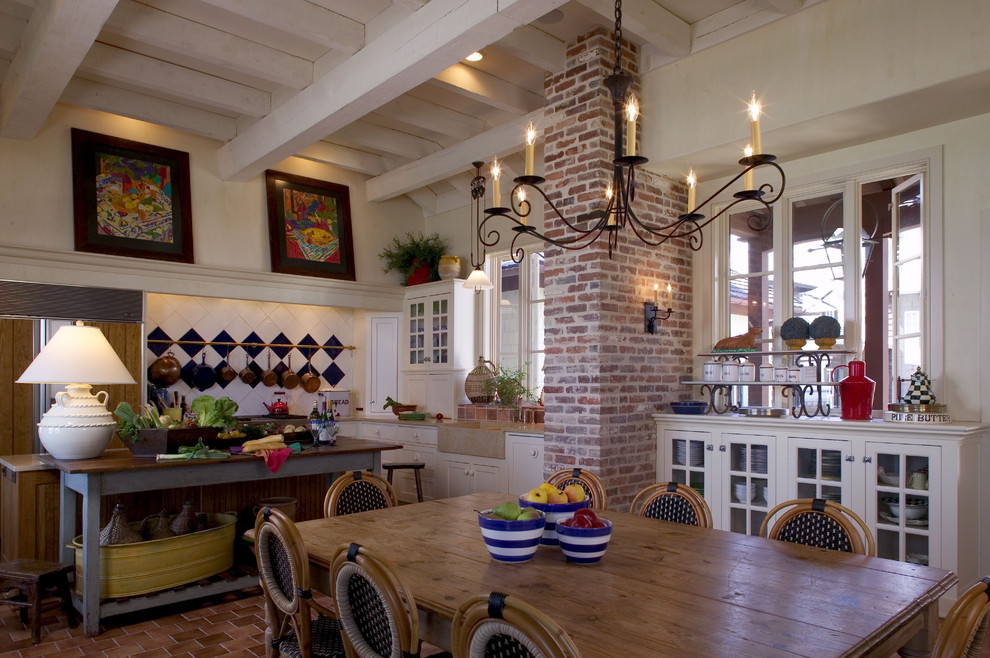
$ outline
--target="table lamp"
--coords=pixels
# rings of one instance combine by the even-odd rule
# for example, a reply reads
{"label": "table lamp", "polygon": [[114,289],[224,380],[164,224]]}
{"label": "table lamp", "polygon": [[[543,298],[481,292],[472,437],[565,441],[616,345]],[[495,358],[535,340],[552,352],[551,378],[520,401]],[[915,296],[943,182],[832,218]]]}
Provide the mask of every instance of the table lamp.
{"label": "table lamp", "polygon": [[116,424],[112,415],[105,407],[108,395],[105,390],[92,395],[89,382],[103,384],[134,384],[134,380],[99,328],[77,323],[73,325],[60,327],[16,382],[23,383],[65,384],[67,389],[56,394],[55,402],[39,423],[39,438],[44,448],[56,459],[83,459],[99,457],[106,448],[112,438]]}

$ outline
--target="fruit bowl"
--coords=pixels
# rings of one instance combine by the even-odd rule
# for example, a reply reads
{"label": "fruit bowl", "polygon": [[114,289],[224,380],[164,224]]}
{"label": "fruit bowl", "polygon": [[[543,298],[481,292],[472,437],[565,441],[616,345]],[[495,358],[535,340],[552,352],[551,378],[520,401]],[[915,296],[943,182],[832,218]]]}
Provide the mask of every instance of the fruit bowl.
{"label": "fruit bowl", "polygon": [[555,528],[557,522],[571,517],[579,509],[590,507],[591,500],[587,499],[580,501],[564,503],[544,503],[530,502],[520,495],[519,500],[520,507],[532,507],[545,512],[546,522],[540,543],[549,546],[558,546],[558,540]]}
{"label": "fruit bowl", "polygon": [[606,519],[598,518],[606,526],[586,528],[562,525],[558,524],[556,530],[561,550],[568,561],[582,564],[590,564],[598,562],[606,551],[612,532],[612,522]]}
{"label": "fruit bowl", "polygon": [[538,518],[522,520],[508,520],[495,516],[491,508],[478,513],[478,519],[484,541],[492,558],[502,562],[522,562],[531,559],[538,549],[546,521],[546,516],[542,511]]}

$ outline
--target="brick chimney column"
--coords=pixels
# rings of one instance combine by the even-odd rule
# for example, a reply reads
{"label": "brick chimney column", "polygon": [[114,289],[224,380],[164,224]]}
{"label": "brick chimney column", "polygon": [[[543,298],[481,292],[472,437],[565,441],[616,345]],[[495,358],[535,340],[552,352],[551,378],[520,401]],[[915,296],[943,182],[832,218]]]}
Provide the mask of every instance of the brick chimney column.
{"label": "brick chimney column", "polygon": [[[668,410],[669,401],[681,398],[680,376],[691,373],[690,334],[692,311],[691,252],[683,241],[672,241],[655,248],[641,243],[627,226],[620,236],[617,248],[609,259],[606,238],[597,246],[575,251],[547,246],[545,268],[545,440],[546,470],[551,471],[577,466],[595,471],[605,481],[612,509],[625,509],[639,490],[663,477],[656,472],[656,441],[652,413]],[[614,66],[614,44],[610,33],[601,28],[580,37],[567,50],[566,71],[546,78],[545,165],[547,195],[569,220],[604,208],[614,154],[614,115],[611,95],[602,82]],[[647,224],[665,224],[685,210],[686,194],[684,184],[639,169],[636,176],[636,199],[632,203],[638,217]],[[674,286],[674,315],[660,325],[657,334],[644,333],[643,302],[653,300],[655,284],[661,284],[660,306],[666,308],[666,284]],[[623,69],[635,77],[631,90],[642,103],[637,72],[630,69],[639,59],[629,44],[624,44]],[[554,238],[566,235],[564,223],[551,212],[545,213],[545,232]],[[640,115],[639,134],[651,129]]]}

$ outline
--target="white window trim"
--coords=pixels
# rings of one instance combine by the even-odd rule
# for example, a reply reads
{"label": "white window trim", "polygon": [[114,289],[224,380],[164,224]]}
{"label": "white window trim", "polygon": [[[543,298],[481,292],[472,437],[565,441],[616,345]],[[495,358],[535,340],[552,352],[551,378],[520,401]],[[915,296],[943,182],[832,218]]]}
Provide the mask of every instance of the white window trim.
{"label": "white window trim", "polygon": [[[511,258],[513,252],[509,250],[488,253],[484,267],[494,287],[487,295],[483,308],[478,310],[482,317],[478,325],[483,327],[483,335],[479,337],[484,348],[484,354],[497,365],[501,365],[498,361],[498,343],[500,314],[496,305],[501,298],[501,273],[497,263]],[[519,314],[521,346],[520,358],[531,362],[527,369],[527,386],[534,391],[534,397],[540,393],[536,384],[540,379],[538,371],[538,364],[527,358],[533,351],[529,339],[530,315],[532,304],[528,282],[520,281],[520,309]],[[524,264],[520,263],[520,271],[529,270],[529,260],[532,254],[544,251],[541,245],[523,246],[525,251]]]}

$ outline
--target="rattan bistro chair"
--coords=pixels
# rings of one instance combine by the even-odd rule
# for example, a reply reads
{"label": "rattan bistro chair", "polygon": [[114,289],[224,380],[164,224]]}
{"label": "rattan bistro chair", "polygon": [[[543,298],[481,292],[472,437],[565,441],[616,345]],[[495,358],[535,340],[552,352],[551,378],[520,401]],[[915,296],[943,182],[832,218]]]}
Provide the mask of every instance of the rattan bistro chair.
{"label": "rattan bistro chair", "polygon": [[[876,548],[872,534],[865,522],[854,512],[838,503],[821,499],[796,499],[781,503],[769,511],[760,528],[759,536],[812,546],[871,556],[875,556]],[[771,519],[780,512],[780,516],[768,531],[767,527]]]}
{"label": "rattan bistro chair", "polygon": [[339,476],[328,489],[324,502],[324,514],[326,518],[391,507],[398,505],[397,497],[393,487],[384,478],[368,471],[356,471]]}
{"label": "rattan bistro chair", "polygon": [[341,546],[332,560],[331,575],[332,594],[339,613],[348,655],[363,658],[417,658],[420,652],[419,615],[413,593],[403,577],[387,559],[366,547],[353,543],[348,546]]}
{"label": "rattan bistro chair", "polygon": [[563,629],[541,611],[517,598],[493,591],[489,596],[481,595],[470,598],[461,605],[455,614],[452,624],[451,644],[454,656],[461,658],[580,658],[580,651]]}
{"label": "rattan bistro chair", "polygon": [[690,487],[674,482],[661,482],[647,487],[637,494],[631,505],[631,513],[645,517],[707,528],[713,527],[713,517],[709,506],[703,497]]}
{"label": "rattan bistro chair", "polygon": [[990,616],[990,577],[982,579],[972,586],[957,600],[948,613],[936,638],[932,658],[976,658],[980,655]]}
{"label": "rattan bistro chair", "polygon": [[561,490],[571,484],[579,484],[585,491],[587,498],[591,501],[590,506],[597,510],[604,510],[607,506],[607,497],[604,484],[597,474],[578,468],[560,470],[553,474],[545,481]]}
{"label": "rattan bistro chair", "polygon": [[[345,653],[339,623],[332,612],[313,601],[309,583],[310,572],[307,552],[297,529],[288,516],[276,509],[266,507],[258,511],[255,523],[255,549],[257,553],[260,583],[264,594],[266,626],[266,656],[289,656],[293,658],[345,658]],[[314,620],[311,616],[311,611],[318,613]]]}

